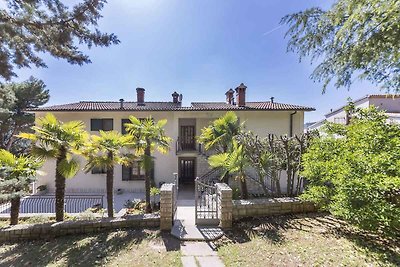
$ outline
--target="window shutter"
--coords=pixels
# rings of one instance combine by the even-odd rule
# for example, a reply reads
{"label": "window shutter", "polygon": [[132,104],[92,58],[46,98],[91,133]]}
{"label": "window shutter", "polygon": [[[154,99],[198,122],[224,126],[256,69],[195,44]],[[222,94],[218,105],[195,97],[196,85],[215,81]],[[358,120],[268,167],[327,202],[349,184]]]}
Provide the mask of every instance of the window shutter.
{"label": "window shutter", "polygon": [[102,120],[103,122],[102,129],[105,131],[109,131],[113,130],[113,119],[104,119]]}
{"label": "window shutter", "polygon": [[100,119],[91,119],[91,131],[98,131],[102,129],[102,120]]}
{"label": "window shutter", "polygon": [[127,167],[123,165],[122,168],[122,181],[127,181],[132,180],[132,169],[129,167]]}

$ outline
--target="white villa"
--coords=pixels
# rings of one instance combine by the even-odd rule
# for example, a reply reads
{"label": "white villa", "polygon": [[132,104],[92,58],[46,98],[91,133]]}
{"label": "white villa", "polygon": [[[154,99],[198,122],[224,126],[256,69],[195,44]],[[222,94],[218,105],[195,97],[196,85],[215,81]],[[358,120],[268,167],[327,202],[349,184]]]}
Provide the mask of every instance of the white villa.
{"label": "white villa", "polygon": [[[374,106],[381,110],[385,111],[386,115],[387,115],[390,122],[400,123],[400,95],[371,94],[363,97],[354,101],[355,107],[360,108],[366,108],[370,106]],[[341,124],[346,124],[348,117],[345,110],[343,105],[342,107],[332,110],[327,114],[326,114],[324,119],[307,126],[307,130],[311,130],[318,129],[326,122],[331,122]]]}
{"label": "white villa", "polygon": [[[100,130],[116,130],[124,132],[123,125],[131,114],[141,119],[150,116],[157,120],[167,118],[168,122],[165,127],[166,134],[173,139],[169,153],[165,155],[155,153],[154,178],[157,184],[165,182],[173,182],[173,173],[178,173],[180,183],[185,184],[194,182],[195,177],[199,177],[209,172],[209,167],[201,145],[196,142],[196,137],[201,133],[201,129],[217,118],[223,115],[228,111],[234,111],[241,121],[246,121],[246,128],[261,136],[265,136],[270,133],[290,136],[303,133],[304,127],[304,112],[313,111],[313,108],[290,104],[276,103],[272,97],[270,101],[252,102],[246,102],[246,87],[243,83],[234,90],[230,89],[225,94],[226,102],[194,102],[189,106],[182,106],[182,96],[175,91],[170,102],[154,102],[145,100],[145,88],[136,88],[137,98],[135,102],[122,100],[113,102],[84,101],[66,104],[43,107],[32,110],[36,117],[41,117],[50,111],[61,121],[80,120],[85,123],[87,132],[94,134]],[[73,179],[67,179],[66,192],[75,193],[81,192],[90,193],[105,193],[105,174],[99,169],[86,174],[82,170]],[[121,166],[115,166],[114,189],[129,192],[142,192],[144,188],[144,173],[137,164],[129,168]],[[47,161],[43,168],[46,175],[39,178],[35,186],[46,185],[49,192],[54,192],[55,161]]]}

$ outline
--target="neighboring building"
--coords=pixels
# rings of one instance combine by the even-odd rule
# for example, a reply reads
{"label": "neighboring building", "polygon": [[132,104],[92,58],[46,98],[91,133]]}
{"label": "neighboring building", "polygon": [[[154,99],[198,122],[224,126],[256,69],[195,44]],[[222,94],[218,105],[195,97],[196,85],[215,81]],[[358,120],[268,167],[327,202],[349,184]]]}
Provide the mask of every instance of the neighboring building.
{"label": "neighboring building", "polygon": [[[400,123],[400,95],[367,95],[353,102],[356,108],[366,108],[372,106],[374,106],[381,110],[385,111],[388,116],[389,121],[392,122]],[[325,115],[325,119],[318,121],[313,124],[308,126],[306,130],[318,129],[323,126],[325,122],[331,122],[341,124],[346,124],[348,117],[345,110],[345,105],[335,110],[331,110],[331,112]]]}
{"label": "neighboring building", "polygon": [[[246,121],[246,128],[261,136],[265,136],[269,133],[280,135],[291,135],[304,133],[304,112],[314,110],[313,108],[296,105],[278,103],[273,101],[257,102],[246,102],[246,86],[242,84],[234,90],[230,89],[226,94],[226,102],[196,102],[187,107],[182,106],[182,96],[174,91],[171,102],[154,102],[146,101],[144,95],[146,91],[142,88],[137,88],[137,102],[131,102],[122,100],[114,102],[83,101],[75,103],[43,107],[32,110],[36,117],[41,117],[50,111],[61,121],[80,120],[85,123],[87,131],[94,135],[99,130],[115,130],[124,132],[123,125],[131,114],[141,119],[150,116],[156,120],[167,119],[168,122],[165,127],[166,134],[173,139],[170,152],[165,156],[155,152],[154,175],[156,183],[173,182],[173,173],[178,173],[180,183],[193,183],[195,178],[203,175],[209,171],[207,159],[202,152],[201,146],[196,142],[196,136],[200,135],[202,128],[208,126],[210,122],[222,116],[228,111],[234,111],[241,121]],[[66,192],[105,192],[105,179],[101,169],[87,174],[81,171],[73,179],[67,179]],[[139,165],[135,164],[130,168],[115,166],[114,188],[135,192],[144,191],[144,174]],[[55,161],[46,162],[44,168],[45,176],[39,178],[37,185],[46,184],[50,192],[54,191]]]}

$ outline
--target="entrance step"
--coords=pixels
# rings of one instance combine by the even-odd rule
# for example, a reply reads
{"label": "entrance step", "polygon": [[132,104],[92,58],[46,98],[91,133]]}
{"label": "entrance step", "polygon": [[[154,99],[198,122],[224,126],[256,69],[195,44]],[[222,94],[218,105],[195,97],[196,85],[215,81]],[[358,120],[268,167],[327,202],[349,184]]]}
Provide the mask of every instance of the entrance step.
{"label": "entrance step", "polygon": [[224,233],[221,228],[218,227],[208,226],[184,225],[181,220],[176,220],[172,228],[171,233],[172,235],[182,241],[211,241],[216,240],[222,237]]}

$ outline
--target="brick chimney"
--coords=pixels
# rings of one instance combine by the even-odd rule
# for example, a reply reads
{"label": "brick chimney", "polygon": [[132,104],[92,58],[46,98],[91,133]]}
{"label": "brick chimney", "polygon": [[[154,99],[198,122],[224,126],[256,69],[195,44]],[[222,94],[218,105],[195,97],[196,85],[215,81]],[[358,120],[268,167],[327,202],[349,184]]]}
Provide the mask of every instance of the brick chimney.
{"label": "brick chimney", "polygon": [[232,89],[230,89],[225,93],[226,97],[226,103],[232,105],[234,104],[234,90]]}
{"label": "brick chimney", "polygon": [[144,99],[145,89],[143,88],[136,88],[137,96],[137,104],[140,105],[145,105]]}
{"label": "brick chimney", "polygon": [[240,107],[244,107],[246,103],[245,98],[246,93],[246,89],[247,87],[242,83],[235,89],[236,93],[236,105]]}
{"label": "brick chimney", "polygon": [[180,102],[179,99],[179,95],[176,91],[172,94],[173,102],[174,103],[179,103]]}

